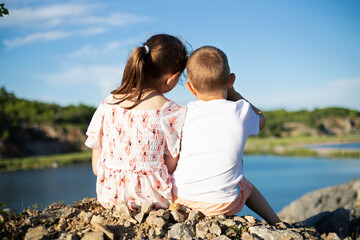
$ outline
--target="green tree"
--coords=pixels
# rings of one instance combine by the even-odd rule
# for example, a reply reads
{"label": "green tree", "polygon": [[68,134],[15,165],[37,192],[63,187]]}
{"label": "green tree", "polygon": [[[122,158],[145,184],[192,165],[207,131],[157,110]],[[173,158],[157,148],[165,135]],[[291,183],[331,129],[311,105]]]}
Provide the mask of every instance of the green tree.
{"label": "green tree", "polygon": [[8,9],[3,6],[6,4],[2,3],[0,5],[0,17],[3,17],[3,15],[9,15],[9,13]]}

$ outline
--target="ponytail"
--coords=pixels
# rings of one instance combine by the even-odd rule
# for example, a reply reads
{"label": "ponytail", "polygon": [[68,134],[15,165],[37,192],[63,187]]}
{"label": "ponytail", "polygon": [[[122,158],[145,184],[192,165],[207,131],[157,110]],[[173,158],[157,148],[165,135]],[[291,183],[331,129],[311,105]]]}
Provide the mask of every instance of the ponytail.
{"label": "ponytail", "polygon": [[121,86],[110,93],[115,95],[118,94],[122,95],[115,104],[118,104],[126,100],[135,100],[134,104],[126,109],[131,109],[139,104],[143,95],[144,91],[153,90],[159,90],[159,84],[158,80],[166,74],[169,73],[181,73],[184,71],[188,55],[184,45],[178,38],[165,34],[160,34],[153,36],[145,42],[143,46],[134,49],[129,58],[124,70]]}

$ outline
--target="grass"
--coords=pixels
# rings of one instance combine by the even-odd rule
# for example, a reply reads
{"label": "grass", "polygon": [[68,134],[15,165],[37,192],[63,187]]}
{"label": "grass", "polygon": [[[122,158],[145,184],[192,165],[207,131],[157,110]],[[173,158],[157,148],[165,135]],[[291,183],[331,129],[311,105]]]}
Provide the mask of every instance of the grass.
{"label": "grass", "polygon": [[[266,138],[252,137],[248,139],[245,148],[245,154],[264,154],[290,156],[324,157],[341,158],[354,158],[360,159],[360,151],[342,150],[335,149],[331,150],[319,150],[306,148],[305,145],[323,144],[360,142],[360,135],[352,135],[350,136],[303,137],[293,137],[271,138]],[[70,165],[83,164],[87,164],[91,163],[91,151],[84,152],[61,154],[45,156],[37,156],[22,158],[0,159],[0,171],[7,171],[22,170],[47,168]]]}
{"label": "grass", "polygon": [[45,156],[35,156],[22,158],[0,159],[0,171],[28,170],[29,169],[38,169],[54,167],[60,166],[73,165],[85,163],[91,163],[91,151],[85,151],[87,152],[68,153],[64,154],[60,154]]}
{"label": "grass", "polygon": [[344,158],[356,158],[360,159],[360,150],[350,150],[328,149],[312,149],[306,148],[307,145],[326,144],[334,144],[345,143],[360,142],[360,135],[352,135],[350,136],[335,136],[313,137],[293,137],[271,138],[265,138],[253,137],[249,138],[245,146],[244,154],[269,154],[273,155],[294,156],[321,157]]}

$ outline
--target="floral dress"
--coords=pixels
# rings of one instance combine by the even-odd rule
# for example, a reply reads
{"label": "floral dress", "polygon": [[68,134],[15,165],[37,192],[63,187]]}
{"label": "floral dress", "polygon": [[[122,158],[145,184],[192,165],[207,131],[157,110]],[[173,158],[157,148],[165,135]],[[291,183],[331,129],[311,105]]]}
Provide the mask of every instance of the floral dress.
{"label": "floral dress", "polygon": [[181,134],[186,111],[185,107],[181,108],[175,103],[169,100],[165,103],[161,109],[149,110],[127,110],[116,104],[112,104],[114,96],[110,95],[102,102],[95,112],[86,133],[88,137],[85,143],[86,146],[93,149],[102,149],[97,165],[97,175],[96,190],[98,200],[106,209],[125,201],[131,209],[137,209],[144,201],[152,201],[156,207],[167,208],[172,197],[172,183],[166,166],[164,163],[164,154],[169,154],[175,158],[179,153]]}

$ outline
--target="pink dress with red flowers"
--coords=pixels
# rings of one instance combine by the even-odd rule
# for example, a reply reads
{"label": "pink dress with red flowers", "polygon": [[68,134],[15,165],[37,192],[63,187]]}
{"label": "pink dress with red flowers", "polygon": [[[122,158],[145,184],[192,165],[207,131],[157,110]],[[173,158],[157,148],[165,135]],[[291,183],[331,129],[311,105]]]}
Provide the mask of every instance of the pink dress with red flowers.
{"label": "pink dress with red flowers", "polygon": [[144,201],[152,201],[156,207],[167,208],[172,197],[172,183],[166,166],[164,163],[164,154],[169,154],[175,158],[179,153],[181,133],[186,111],[185,107],[181,108],[177,104],[170,100],[165,103],[161,109],[151,110],[127,110],[116,104],[108,104],[113,102],[113,96],[109,95],[100,105],[94,114],[86,133],[88,137],[85,143],[86,146],[93,149],[102,149],[97,166],[97,177],[96,190],[98,200],[106,209],[125,201],[131,209],[137,209]]}

